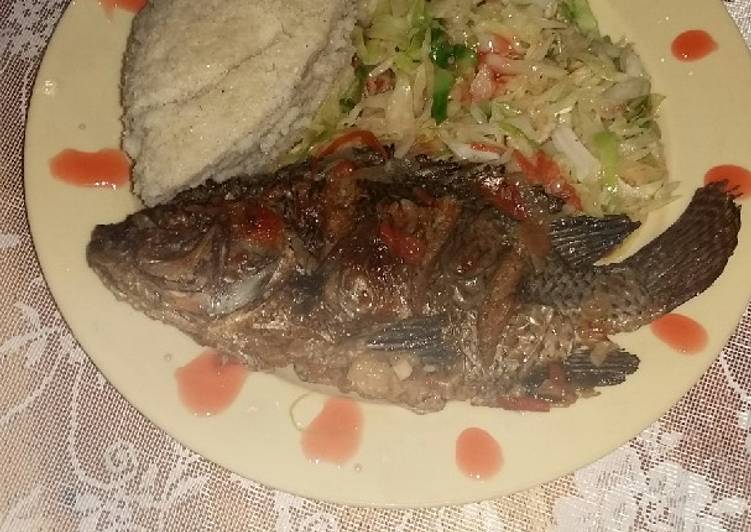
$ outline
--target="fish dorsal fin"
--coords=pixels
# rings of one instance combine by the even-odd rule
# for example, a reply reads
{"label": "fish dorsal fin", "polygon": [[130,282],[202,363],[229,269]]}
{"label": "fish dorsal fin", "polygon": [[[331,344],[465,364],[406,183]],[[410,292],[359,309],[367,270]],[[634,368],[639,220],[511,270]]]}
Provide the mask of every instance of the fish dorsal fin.
{"label": "fish dorsal fin", "polygon": [[641,225],[622,215],[612,215],[601,218],[586,216],[556,218],[550,223],[550,239],[551,247],[565,264],[572,268],[578,268],[590,266],[605,256]]}

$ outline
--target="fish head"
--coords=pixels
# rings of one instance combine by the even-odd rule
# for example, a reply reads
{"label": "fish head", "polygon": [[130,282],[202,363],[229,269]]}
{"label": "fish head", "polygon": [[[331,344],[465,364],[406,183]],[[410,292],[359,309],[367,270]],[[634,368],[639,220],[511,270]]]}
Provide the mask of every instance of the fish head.
{"label": "fish head", "polygon": [[169,204],[138,212],[117,224],[96,226],[86,252],[89,264],[119,297],[142,309],[158,308],[162,311],[211,318],[225,315],[259,302],[268,290],[273,279],[280,276],[284,257],[290,255],[282,219],[272,209],[254,200],[223,200],[202,204],[177,205]]}

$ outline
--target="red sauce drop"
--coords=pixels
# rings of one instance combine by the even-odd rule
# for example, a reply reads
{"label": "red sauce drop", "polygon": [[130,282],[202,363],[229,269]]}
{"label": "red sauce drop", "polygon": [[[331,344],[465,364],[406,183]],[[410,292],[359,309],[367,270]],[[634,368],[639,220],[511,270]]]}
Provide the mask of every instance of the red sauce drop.
{"label": "red sauce drop", "polygon": [[726,181],[727,183],[726,188],[735,192],[741,197],[747,197],[751,192],[751,171],[743,167],[732,165],[721,165],[711,168],[705,175],[705,183],[719,182]]}
{"label": "red sauce drop", "polygon": [[179,396],[187,408],[197,415],[214,415],[224,410],[232,403],[239,393],[248,374],[247,368],[240,362],[233,359],[227,359],[215,351],[206,351],[184,366],[176,370],[175,375],[177,380]]}
{"label": "red sauce drop", "polygon": [[464,430],[456,440],[456,462],[459,469],[467,476],[480,480],[488,479],[497,473],[503,464],[503,460],[501,448],[497,441],[487,432],[479,428],[473,427]]}
{"label": "red sauce drop", "polygon": [[349,399],[336,397],[327,400],[319,415],[303,430],[301,443],[304,453],[309,460],[316,462],[324,461],[342,465],[355,455],[360,443],[363,420],[360,406],[355,402]]}
{"label": "red sauce drop", "polygon": [[654,321],[651,325],[651,329],[656,336],[672,348],[682,353],[689,354],[693,354],[702,350],[706,345],[708,338],[706,330],[697,322],[691,318],[677,313],[670,313]]}
{"label": "red sauce drop", "polygon": [[78,186],[96,187],[109,186],[115,188],[128,183],[130,170],[130,161],[122,151],[115,149],[103,149],[96,152],[85,152],[72,149],[65,149],[50,160],[49,165],[52,175],[67,183]]}
{"label": "red sauce drop", "polygon": [[700,60],[717,49],[717,44],[711,36],[706,31],[693,29],[686,31],[677,36],[672,42],[671,49],[674,57],[680,61],[687,62]]}
{"label": "red sauce drop", "polygon": [[100,5],[104,8],[105,11],[109,16],[116,7],[133,13],[137,13],[147,5],[148,0],[99,0]]}

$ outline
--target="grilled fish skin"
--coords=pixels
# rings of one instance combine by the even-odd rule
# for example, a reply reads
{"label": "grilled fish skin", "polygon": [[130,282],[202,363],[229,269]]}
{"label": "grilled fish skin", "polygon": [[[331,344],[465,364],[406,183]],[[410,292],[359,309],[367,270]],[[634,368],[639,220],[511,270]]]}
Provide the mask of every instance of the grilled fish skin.
{"label": "grilled fish skin", "polygon": [[562,203],[517,174],[507,174],[502,167],[417,158],[409,160],[388,159],[371,150],[355,150],[322,160],[310,160],[280,169],[276,174],[238,177],[220,184],[211,182],[180,194],[170,202],[132,214],[120,223],[95,227],[87,251],[88,264],[115,295],[151,317],[177,327],[202,344],[243,359],[252,371],[293,366],[299,378],[403,405],[418,412],[439,411],[448,400],[466,400],[479,405],[538,410],[569,404],[596,386],[617,384],[638,368],[638,358],[617,348],[607,336],[642,326],[706,289],[720,274],[736,246],[741,213],[731,194],[717,184],[698,189],[683,216],[662,235],[622,263],[600,266],[595,263],[639,226],[624,217],[595,218],[566,215]]}

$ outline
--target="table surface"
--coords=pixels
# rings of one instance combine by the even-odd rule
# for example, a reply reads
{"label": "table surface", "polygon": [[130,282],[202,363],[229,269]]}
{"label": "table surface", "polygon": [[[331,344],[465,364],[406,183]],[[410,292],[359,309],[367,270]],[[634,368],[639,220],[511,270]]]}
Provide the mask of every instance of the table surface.
{"label": "table surface", "polygon": [[[39,269],[25,217],[22,164],[25,114],[36,70],[51,32],[69,0],[2,0],[0,9],[0,273],[0,490],[0,532],[26,530],[123,530],[291,530],[332,532],[350,530],[432,530],[691,531],[751,530],[751,308],[747,310],[736,333],[699,383],[671,410],[642,433],[598,462],[548,484],[500,499],[461,506],[414,510],[356,508],[315,501],[276,491],[222,469],[183,447],[138,413],[105,380],[78,345],[57,310]],[[725,4],[747,40],[751,44],[751,0],[727,0]]]}

